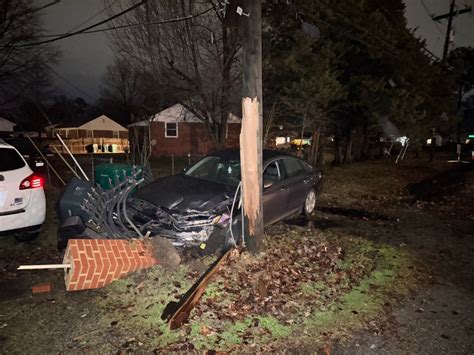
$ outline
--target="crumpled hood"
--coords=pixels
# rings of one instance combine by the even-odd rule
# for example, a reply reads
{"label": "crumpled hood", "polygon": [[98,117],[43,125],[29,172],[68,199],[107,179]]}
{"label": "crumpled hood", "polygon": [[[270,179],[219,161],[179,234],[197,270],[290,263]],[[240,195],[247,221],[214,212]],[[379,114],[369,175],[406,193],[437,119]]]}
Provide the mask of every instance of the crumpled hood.
{"label": "crumpled hood", "polygon": [[158,206],[183,212],[188,209],[202,211],[211,211],[222,202],[232,198],[235,190],[228,186],[184,175],[174,175],[161,178],[148,184],[136,192],[133,197],[144,200]]}

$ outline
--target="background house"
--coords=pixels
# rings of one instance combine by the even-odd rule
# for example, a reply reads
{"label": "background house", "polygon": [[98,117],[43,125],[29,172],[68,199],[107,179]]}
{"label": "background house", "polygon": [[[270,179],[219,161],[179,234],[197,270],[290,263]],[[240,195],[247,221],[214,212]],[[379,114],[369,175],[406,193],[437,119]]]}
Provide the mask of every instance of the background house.
{"label": "background house", "polygon": [[0,117],[0,137],[3,137],[10,136],[13,132],[16,125],[16,124],[4,118]]}
{"label": "background house", "polygon": [[[154,139],[153,155],[157,156],[170,155],[174,154],[180,156],[190,154],[206,154],[213,150],[214,146],[204,123],[182,105],[177,104],[164,110],[157,114],[152,118],[150,128],[152,141]],[[230,115],[226,129],[226,148],[235,148],[239,146],[239,138],[241,126],[241,119],[234,115]]]}
{"label": "background house", "polygon": [[[53,125],[46,128],[47,136],[53,139],[57,131],[61,137],[72,152],[77,154],[90,153],[120,153],[129,152],[129,148],[128,129],[104,115],[102,115],[94,119]],[[63,148],[57,139],[50,142],[50,145],[55,146],[62,152]]]}

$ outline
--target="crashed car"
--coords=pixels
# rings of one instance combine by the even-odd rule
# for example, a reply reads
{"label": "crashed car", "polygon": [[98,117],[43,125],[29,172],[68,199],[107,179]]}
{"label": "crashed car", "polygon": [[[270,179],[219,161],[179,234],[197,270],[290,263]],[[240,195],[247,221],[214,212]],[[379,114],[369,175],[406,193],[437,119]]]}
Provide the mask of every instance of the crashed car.
{"label": "crashed car", "polygon": [[[206,156],[180,174],[161,178],[139,189],[126,203],[132,220],[146,232],[170,238],[176,246],[198,246],[202,250],[212,252],[229,244],[238,243],[242,228],[242,220],[239,206],[240,162],[240,150],[225,150]],[[321,172],[299,158],[278,151],[263,150],[263,212],[264,224],[268,225],[298,214],[310,215],[315,210],[317,197],[321,187]]]}
{"label": "crashed car", "polygon": [[[58,248],[65,248],[70,238],[116,239],[129,239],[139,237],[164,237],[169,239],[175,247],[187,247],[197,251],[201,254],[209,254],[239,243],[242,229],[242,211],[240,204],[240,155],[238,150],[227,150],[208,155],[180,174],[154,180],[138,167],[134,167],[133,172],[122,179],[111,180],[108,190],[98,185],[93,186],[87,181],[72,179],[58,203],[57,209],[60,222],[58,230]],[[277,151],[263,150],[263,215],[265,226],[297,214],[311,214],[315,208],[318,193],[321,187],[321,172],[299,158]]]}

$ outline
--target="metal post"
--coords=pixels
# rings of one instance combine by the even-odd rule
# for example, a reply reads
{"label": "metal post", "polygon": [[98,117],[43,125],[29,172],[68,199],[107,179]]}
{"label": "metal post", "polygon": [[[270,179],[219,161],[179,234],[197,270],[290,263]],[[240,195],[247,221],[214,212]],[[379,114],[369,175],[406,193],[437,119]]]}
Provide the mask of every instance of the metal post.
{"label": "metal post", "polygon": [[45,161],[47,165],[48,165],[58,178],[63,185],[65,186],[67,185],[56,170],[54,168],[49,161],[44,155],[38,147],[31,138],[32,137],[27,136],[27,137],[34,147]]}
{"label": "metal post", "polygon": [[[76,177],[80,180],[81,180],[80,176],[77,173],[73,167],[69,164],[56,147],[57,146],[52,146],[56,153],[66,165]],[[48,171],[49,173],[49,170]]]}
{"label": "metal post", "polygon": [[172,175],[174,175],[175,171],[175,165],[174,158],[174,154],[171,155],[172,171]]}
{"label": "metal post", "polygon": [[57,137],[61,143],[73,160],[76,165],[79,169],[87,182],[89,179],[80,165],[65,143],[64,142],[59,134],[56,134]]}
{"label": "metal post", "polygon": [[52,187],[51,181],[51,176],[50,171],[49,164],[46,164],[47,175],[48,179],[48,183],[50,183]]}
{"label": "metal post", "polygon": [[92,182],[94,186],[95,184],[95,174],[94,157],[94,153],[92,153],[91,156],[91,172]]}

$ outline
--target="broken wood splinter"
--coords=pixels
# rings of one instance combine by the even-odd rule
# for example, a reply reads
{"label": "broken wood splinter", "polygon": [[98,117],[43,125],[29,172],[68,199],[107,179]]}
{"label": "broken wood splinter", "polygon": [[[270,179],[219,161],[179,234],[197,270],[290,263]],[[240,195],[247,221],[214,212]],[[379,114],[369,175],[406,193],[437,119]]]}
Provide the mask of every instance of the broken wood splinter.
{"label": "broken wood splinter", "polygon": [[198,280],[181,298],[178,302],[169,302],[166,306],[162,314],[161,318],[169,323],[170,329],[173,330],[179,328],[189,317],[190,313],[194,307],[199,301],[212,277],[219,269],[219,268],[229,256],[232,249],[231,247],[219,257],[206,271]]}

